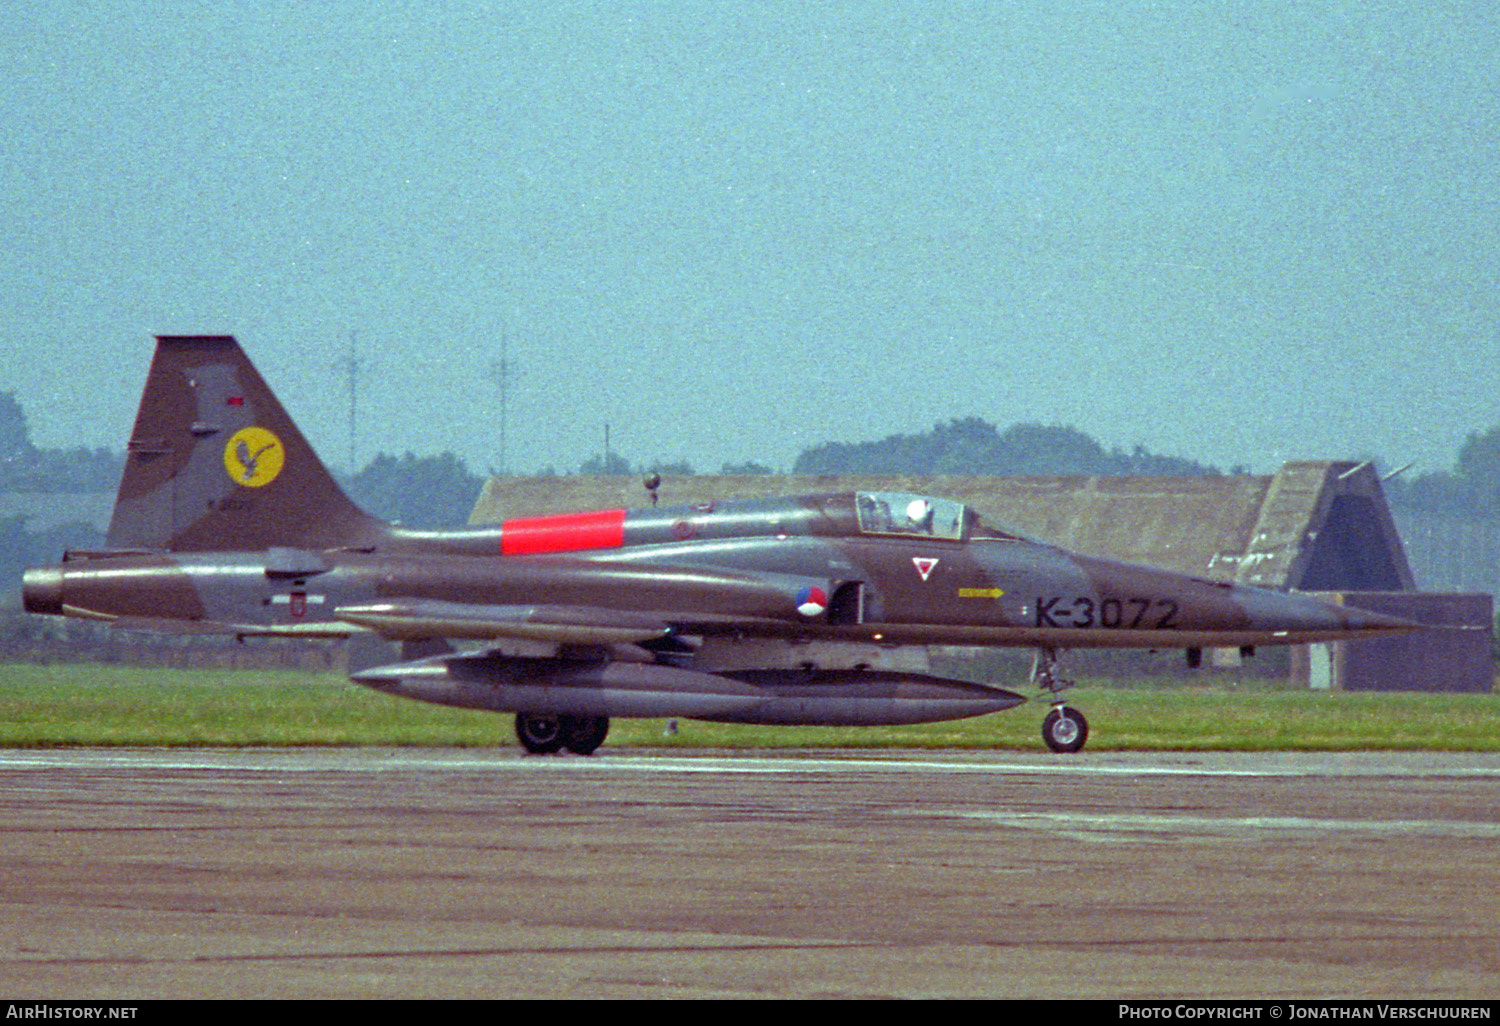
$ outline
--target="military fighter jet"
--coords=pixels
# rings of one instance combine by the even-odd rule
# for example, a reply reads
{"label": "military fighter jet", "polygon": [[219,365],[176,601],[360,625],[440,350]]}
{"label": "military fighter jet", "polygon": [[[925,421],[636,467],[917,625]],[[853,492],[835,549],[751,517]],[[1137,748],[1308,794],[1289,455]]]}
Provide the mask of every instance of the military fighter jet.
{"label": "military fighter jet", "polygon": [[1041,734],[1055,752],[1079,751],[1089,734],[1084,715],[1063,703],[1057,653],[1073,647],[1183,648],[1288,645],[1382,634],[1415,625],[1299,596],[1233,585],[1068,553],[989,525],[963,504],[924,495],[866,492],[541,516],[449,531],[419,531],[386,524],[358,509],[342,492],[235,340],[227,336],[160,336],[148,375],[104,551],[66,552],[62,563],[26,571],[23,597],[28,611],[104,621],[123,628],[235,635],[382,639],[396,662],[352,666],[354,680],[377,691],[442,704],[514,713],[517,736],[527,751],[591,753],[604,741],[611,717],[662,717],[765,724],[906,724],[976,716],[1019,705],[1023,695],[989,684],[942,678],[927,672],[926,645],[1030,647],[1036,651],[1033,680],[1051,699]]}

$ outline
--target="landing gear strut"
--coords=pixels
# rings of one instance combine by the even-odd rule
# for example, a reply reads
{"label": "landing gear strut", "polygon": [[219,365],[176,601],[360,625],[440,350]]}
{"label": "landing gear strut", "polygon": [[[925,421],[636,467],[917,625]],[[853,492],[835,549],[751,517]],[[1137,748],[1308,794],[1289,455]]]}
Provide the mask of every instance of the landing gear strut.
{"label": "landing gear strut", "polygon": [[1057,676],[1058,654],[1054,648],[1044,647],[1038,650],[1030,678],[1039,688],[1052,696],[1052,708],[1044,719],[1041,730],[1044,742],[1053,752],[1066,753],[1077,752],[1083,748],[1088,736],[1088,724],[1082,713],[1066,705],[1061,698],[1061,693],[1075,683]]}
{"label": "landing gear strut", "polygon": [[609,724],[608,717],[584,717],[576,716],[520,713],[515,716],[515,730],[518,740],[529,754],[551,754],[566,748],[578,755],[590,755],[601,745],[607,735]]}

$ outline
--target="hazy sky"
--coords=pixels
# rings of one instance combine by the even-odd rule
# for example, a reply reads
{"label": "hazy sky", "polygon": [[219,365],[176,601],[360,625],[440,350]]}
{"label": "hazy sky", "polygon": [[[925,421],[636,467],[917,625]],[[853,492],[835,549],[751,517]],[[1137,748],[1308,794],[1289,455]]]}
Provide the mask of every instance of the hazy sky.
{"label": "hazy sky", "polygon": [[19,393],[39,445],[124,445],[156,333],[235,333],[330,463],[347,464],[349,335],[361,356],[358,460],[379,451],[457,452],[478,472],[499,464],[499,391],[489,376],[507,338],[511,377],[506,460],[512,470],[575,467],[610,441],[633,461],[686,459],[703,472],[750,458],[785,468],[806,445],[917,432],[954,417],[1069,424],[1113,445],[1268,471],[1285,459],[1369,457],[1445,470],[1467,433],[1500,424],[1500,16],[1492,2],[836,2],[190,2],[9,3],[0,8],[0,389]]}

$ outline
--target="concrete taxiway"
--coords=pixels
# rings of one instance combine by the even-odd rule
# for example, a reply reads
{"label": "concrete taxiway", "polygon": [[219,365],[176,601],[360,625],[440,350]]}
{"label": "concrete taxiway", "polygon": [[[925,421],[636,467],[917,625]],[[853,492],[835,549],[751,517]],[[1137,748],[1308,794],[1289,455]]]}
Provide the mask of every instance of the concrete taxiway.
{"label": "concrete taxiway", "polygon": [[0,992],[10,998],[928,996],[1144,998],[1492,998],[1500,993],[1500,756],[1370,753],[1338,755],[1043,755],[951,753],[671,754],[607,750],[592,758],[525,758],[506,751],[350,750],[0,752]]}

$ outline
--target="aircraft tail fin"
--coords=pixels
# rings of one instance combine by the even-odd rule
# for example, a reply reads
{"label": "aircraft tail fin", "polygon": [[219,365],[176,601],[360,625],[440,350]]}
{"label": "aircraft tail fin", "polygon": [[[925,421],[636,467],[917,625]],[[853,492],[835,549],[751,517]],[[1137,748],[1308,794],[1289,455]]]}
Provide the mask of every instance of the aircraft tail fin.
{"label": "aircraft tail fin", "polygon": [[371,546],[386,533],[386,525],[360,510],[342,491],[232,336],[159,336],[127,451],[126,464],[107,536],[113,548],[185,551],[254,551],[275,546],[318,549]]}

